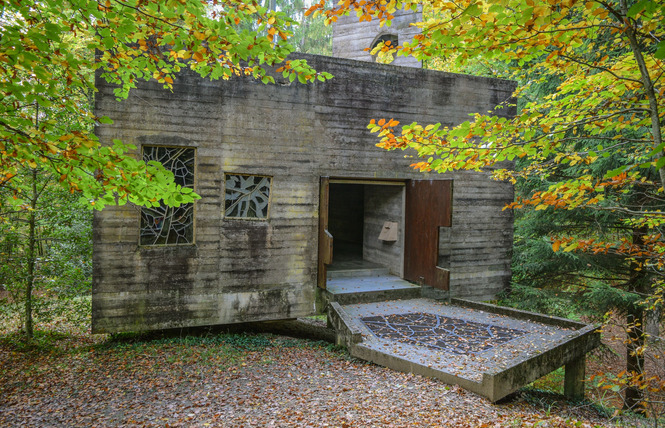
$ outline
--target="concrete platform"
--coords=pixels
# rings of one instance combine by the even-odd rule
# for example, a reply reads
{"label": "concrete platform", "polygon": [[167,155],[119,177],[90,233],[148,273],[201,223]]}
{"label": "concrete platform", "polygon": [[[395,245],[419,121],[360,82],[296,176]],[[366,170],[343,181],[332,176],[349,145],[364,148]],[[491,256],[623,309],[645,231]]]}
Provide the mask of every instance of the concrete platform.
{"label": "concrete platform", "polygon": [[[566,395],[576,399],[583,398],[584,361],[585,354],[600,344],[600,335],[594,326],[569,320],[479,303],[454,299],[449,303],[426,299],[417,299],[353,304],[342,304],[334,301],[329,304],[329,319],[336,331],[336,343],[347,347],[353,356],[404,372],[410,372],[440,379],[446,383],[455,384],[486,397],[494,403],[533,381],[562,366],[566,366]],[[366,287],[371,290],[373,282],[368,280]]]}

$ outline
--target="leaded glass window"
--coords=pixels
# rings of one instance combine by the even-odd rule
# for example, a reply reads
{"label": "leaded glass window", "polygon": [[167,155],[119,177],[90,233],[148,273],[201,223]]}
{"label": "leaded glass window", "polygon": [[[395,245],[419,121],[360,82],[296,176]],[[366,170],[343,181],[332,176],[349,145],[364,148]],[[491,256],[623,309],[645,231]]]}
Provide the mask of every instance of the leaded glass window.
{"label": "leaded glass window", "polygon": [[[193,219],[194,208],[193,203],[183,204],[178,207],[170,207],[163,204],[157,207],[141,208],[141,220],[140,245],[171,245],[192,244],[194,240],[194,228]],[[145,162],[154,161],[160,162],[164,168],[173,172],[175,183],[184,187],[193,188],[194,182],[195,150],[191,148],[152,146],[143,146],[143,158]]]}
{"label": "leaded glass window", "polygon": [[257,219],[264,219],[268,217],[270,196],[271,181],[271,177],[264,176],[227,174],[225,178],[225,217],[234,218]]}

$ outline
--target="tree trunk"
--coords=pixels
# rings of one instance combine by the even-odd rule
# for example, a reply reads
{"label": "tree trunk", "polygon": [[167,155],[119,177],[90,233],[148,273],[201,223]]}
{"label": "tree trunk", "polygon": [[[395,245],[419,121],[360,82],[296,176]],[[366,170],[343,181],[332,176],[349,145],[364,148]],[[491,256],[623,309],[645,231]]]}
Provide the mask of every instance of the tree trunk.
{"label": "tree trunk", "polygon": [[29,212],[29,232],[27,258],[27,270],[25,294],[25,301],[24,312],[25,322],[24,331],[28,338],[33,338],[33,291],[35,275],[35,264],[36,258],[35,249],[37,241],[36,238],[36,211],[38,195],[37,190],[37,169],[31,170],[32,180],[32,188],[31,209]]}
{"label": "tree trunk", "polygon": [[[640,307],[636,306],[629,311],[626,321],[628,328],[627,338],[626,361],[626,369],[629,376],[634,374],[643,378],[644,363],[645,361],[641,349],[644,345],[643,324],[642,326],[644,312]],[[624,408],[640,414],[645,414],[645,409],[643,404],[644,396],[643,390],[639,389],[639,385],[631,384],[625,389]]]}
{"label": "tree trunk", "polygon": [[[651,122],[651,126],[650,130],[653,138],[653,148],[659,147],[663,143],[659,109],[660,98],[655,89],[652,77],[650,76],[648,68],[644,59],[643,50],[638,41],[633,21],[627,18],[628,12],[628,6],[626,0],[621,0],[620,5],[625,27],[625,34],[628,39],[632,52],[637,64],[640,73],[644,94],[648,100],[649,104],[649,117]],[[658,171],[661,186],[665,187],[665,166],[661,166]],[[661,149],[655,156],[659,161],[665,154],[665,150]]]}
{"label": "tree trunk", "polygon": [[[644,390],[639,388],[640,384],[644,379],[644,365],[645,361],[643,353],[646,337],[644,330],[645,312],[644,308],[641,304],[637,303],[628,307],[626,321],[627,331],[626,370],[629,376],[634,375],[637,382],[630,383],[625,392],[624,403],[624,408],[645,416],[646,410],[644,403]],[[648,278],[639,261],[632,261],[628,290],[643,296],[648,293]],[[635,228],[632,234],[632,241],[635,246],[640,247],[644,245],[644,237],[647,232],[646,228]]]}

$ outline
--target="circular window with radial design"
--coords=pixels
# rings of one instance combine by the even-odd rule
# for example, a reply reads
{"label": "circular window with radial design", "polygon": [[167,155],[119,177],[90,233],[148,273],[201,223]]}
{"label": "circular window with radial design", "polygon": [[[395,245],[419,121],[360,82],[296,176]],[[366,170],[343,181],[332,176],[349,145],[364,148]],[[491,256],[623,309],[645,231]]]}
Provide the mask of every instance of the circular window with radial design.
{"label": "circular window with radial design", "polygon": [[[398,34],[382,34],[377,36],[372,43],[370,49],[371,53],[379,44],[383,43],[391,47],[394,47],[398,45]],[[378,57],[378,53],[371,56],[374,62],[377,62]],[[394,55],[393,58],[394,60]]]}

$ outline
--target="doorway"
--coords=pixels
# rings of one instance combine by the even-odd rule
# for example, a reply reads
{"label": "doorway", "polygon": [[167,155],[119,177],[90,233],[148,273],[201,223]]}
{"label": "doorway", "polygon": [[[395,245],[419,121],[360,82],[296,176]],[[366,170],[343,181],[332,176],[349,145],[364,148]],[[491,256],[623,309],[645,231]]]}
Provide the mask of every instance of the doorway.
{"label": "doorway", "polygon": [[[341,179],[331,179],[323,178],[321,184],[322,192],[321,196],[320,229],[319,286],[325,289],[325,283],[329,276],[343,276],[392,275],[403,277],[403,244],[405,185],[404,181]],[[385,229],[390,229],[390,233],[385,233]],[[330,253],[321,252],[323,248]],[[327,259],[322,264],[322,258]]]}
{"label": "doorway", "polygon": [[448,290],[449,270],[439,265],[441,241],[440,230],[452,226],[452,180],[380,180],[340,179],[321,177],[319,223],[319,244],[318,287],[325,289],[329,273],[347,272],[351,275],[363,276],[362,271],[376,270],[378,274],[393,275],[420,284]]}
{"label": "doorway", "polygon": [[334,239],[334,246],[332,263],[327,270],[332,271],[359,269],[366,265],[363,255],[364,231],[365,212],[364,207],[365,186],[361,184],[345,184],[332,182],[330,186],[329,205],[329,225],[328,229]]}

